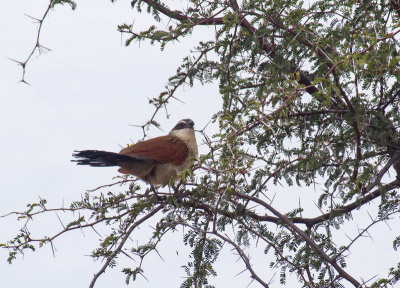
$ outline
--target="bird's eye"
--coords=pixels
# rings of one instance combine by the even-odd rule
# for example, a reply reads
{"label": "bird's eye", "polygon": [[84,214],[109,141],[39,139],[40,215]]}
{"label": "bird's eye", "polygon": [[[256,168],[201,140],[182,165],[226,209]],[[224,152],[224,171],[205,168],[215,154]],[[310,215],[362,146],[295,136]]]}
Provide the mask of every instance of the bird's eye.
{"label": "bird's eye", "polygon": [[184,128],[184,123],[180,123],[179,126],[179,128]]}

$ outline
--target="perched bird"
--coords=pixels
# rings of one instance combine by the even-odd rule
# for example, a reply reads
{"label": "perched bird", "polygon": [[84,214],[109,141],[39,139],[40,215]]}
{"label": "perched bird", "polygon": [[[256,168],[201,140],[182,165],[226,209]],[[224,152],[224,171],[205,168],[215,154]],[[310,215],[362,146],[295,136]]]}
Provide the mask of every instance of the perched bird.
{"label": "perched bird", "polygon": [[195,158],[198,154],[198,148],[193,127],[195,123],[190,119],[183,119],[178,122],[168,135],[154,138],[140,142],[129,147],[119,153],[103,151],[93,150],[75,151],[74,157],[79,158],[76,160],[71,160],[79,165],[88,165],[98,167],[120,166],[119,172],[136,176],[147,183],[154,185],[164,185],[168,183],[173,176],[193,165]]}

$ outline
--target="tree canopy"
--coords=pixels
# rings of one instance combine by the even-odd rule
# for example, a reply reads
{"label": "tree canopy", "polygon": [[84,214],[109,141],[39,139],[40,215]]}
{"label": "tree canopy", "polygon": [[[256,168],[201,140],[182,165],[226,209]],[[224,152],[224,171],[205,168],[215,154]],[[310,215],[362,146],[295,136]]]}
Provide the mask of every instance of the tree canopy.
{"label": "tree canopy", "polygon": [[[400,278],[400,263],[395,267],[388,266],[387,276],[353,275],[345,269],[350,249],[372,226],[393,221],[400,211],[400,153],[399,132],[400,68],[399,61],[400,1],[324,0],[307,3],[300,1],[235,1],[191,1],[174,3],[174,8],[159,0],[138,0],[131,3],[138,13],[148,12],[154,17],[154,25],[143,31],[136,31],[133,24],[119,24],[118,31],[127,36],[126,46],[143,41],[148,41],[163,48],[189,35],[199,33],[205,40],[195,44],[159,96],[149,100],[155,111],[143,128],[161,125],[153,118],[176,98],[175,93],[184,83],[193,86],[218,81],[222,107],[212,107],[216,112],[212,121],[218,124],[219,133],[208,136],[205,129],[200,131],[209,150],[207,154],[201,155],[193,168],[181,173],[179,181],[157,188],[157,195],[149,189],[142,190],[137,179],[127,176],[110,185],[123,184],[120,192],[103,193],[98,189],[87,193],[68,208],[48,208],[45,200],[29,205],[28,211],[15,213],[30,220],[39,214],[57,211],[81,211],[80,216],[68,224],[55,236],[32,240],[26,225],[15,238],[2,245],[10,250],[9,263],[26,249],[35,249],[38,245],[51,244],[59,236],[75,229],[94,228],[102,222],[110,227],[109,234],[91,254],[94,259],[104,259],[104,266],[94,275],[90,288],[107,268],[116,266],[116,257],[145,258],[148,254],[157,252],[157,246],[167,234],[184,227],[183,243],[192,249],[191,259],[183,266],[187,276],[180,287],[208,287],[210,277],[218,275],[213,267],[223,246],[232,248],[244,264],[252,280],[264,287],[273,287],[268,278],[256,269],[246,251],[256,244],[263,247],[270,271],[278,271],[280,283],[285,284],[289,273],[295,274],[301,287],[385,287],[396,284]],[[275,207],[273,189],[280,185],[291,191],[303,186],[316,191],[319,213],[299,207]],[[373,199],[379,202],[368,226],[360,229],[358,235],[345,241],[337,236],[344,225],[359,221],[352,213],[358,209],[366,209]],[[126,241],[151,217],[157,222],[149,242],[131,248]],[[123,268],[127,283],[146,273],[141,260],[132,267]],[[58,4],[76,5],[72,1],[50,0],[49,10]],[[396,251],[400,245],[400,235],[392,241]],[[298,193],[303,204],[308,198]],[[24,70],[29,59],[21,65]]]}

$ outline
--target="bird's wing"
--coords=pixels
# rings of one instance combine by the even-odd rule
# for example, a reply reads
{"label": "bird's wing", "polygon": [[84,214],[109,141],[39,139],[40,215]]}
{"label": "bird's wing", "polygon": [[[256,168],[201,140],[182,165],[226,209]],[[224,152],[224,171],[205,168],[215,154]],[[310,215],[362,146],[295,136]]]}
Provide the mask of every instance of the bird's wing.
{"label": "bird's wing", "polygon": [[134,155],[147,157],[155,160],[159,162],[167,163],[171,163],[175,165],[181,165],[187,157],[188,153],[188,148],[184,141],[176,137],[167,135],[155,138],[140,142],[129,147],[120,153],[129,156],[134,156]]}

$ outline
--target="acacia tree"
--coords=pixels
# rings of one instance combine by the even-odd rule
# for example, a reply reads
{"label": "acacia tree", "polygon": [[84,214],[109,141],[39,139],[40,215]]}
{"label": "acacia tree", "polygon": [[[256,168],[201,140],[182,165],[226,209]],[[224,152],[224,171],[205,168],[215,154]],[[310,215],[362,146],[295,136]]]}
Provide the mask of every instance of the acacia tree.
{"label": "acacia tree", "polygon": [[[114,228],[93,252],[91,257],[105,259],[103,267],[94,277],[90,288],[107,268],[114,266],[116,257],[124,255],[142,259],[157,248],[164,236],[179,227],[185,227],[184,243],[192,248],[191,260],[185,267],[188,276],[181,287],[202,287],[208,284],[208,277],[216,275],[213,266],[223,245],[231,246],[239,255],[252,279],[265,287],[271,287],[264,275],[256,273],[245,250],[256,241],[265,248],[265,254],[273,254],[275,259],[270,263],[270,270],[279,270],[281,283],[285,283],[287,272],[295,273],[302,287],[385,287],[397,283],[400,278],[400,264],[389,269],[387,278],[375,278],[368,282],[359,281],[359,275],[350,275],[346,270],[346,257],[351,247],[376,223],[393,220],[390,216],[400,212],[400,200],[398,190],[400,183],[399,105],[400,87],[399,43],[397,37],[400,30],[400,1],[323,0],[307,5],[300,1],[188,1],[186,9],[174,10],[158,0],[136,0],[131,5],[141,13],[143,8],[154,16],[155,24],[145,31],[136,31],[132,25],[122,24],[117,29],[128,36],[127,47],[134,41],[150,41],[163,47],[197,31],[198,26],[207,26],[213,40],[198,43],[169,80],[166,90],[149,102],[155,107],[155,112],[144,127],[158,124],[154,119],[155,115],[175,97],[175,91],[185,83],[190,85],[218,81],[223,104],[212,120],[219,124],[219,133],[211,138],[202,131],[210,152],[200,156],[194,167],[180,174],[180,180],[158,188],[156,193],[140,190],[135,178],[125,177],[115,184],[126,184],[124,191],[104,195],[97,190],[86,194],[82,200],[73,202],[69,208],[48,209],[45,200],[29,206],[29,210],[17,214],[30,220],[38,214],[61,210],[88,212],[67,225],[56,236],[33,240],[25,226],[15,238],[3,245],[10,250],[9,262],[26,249],[35,249],[35,243],[52,245],[55,238],[75,229],[93,228],[102,222]],[[271,188],[282,183],[289,187],[306,186],[317,190],[320,213],[308,218],[302,216],[303,208],[276,208],[271,200]],[[371,215],[371,223],[353,239],[339,243],[331,232],[350,222],[357,222],[351,211],[362,209],[375,198],[380,202],[376,215]],[[135,248],[129,247],[126,241],[145,221],[157,216],[157,224],[149,242]],[[128,283],[144,272],[140,263],[136,268],[123,268]],[[50,1],[50,8],[59,3],[75,4],[70,1]],[[400,236],[393,240],[394,251],[400,246]],[[159,24],[161,19],[169,19],[167,28]],[[315,186],[317,180],[324,184]]]}

